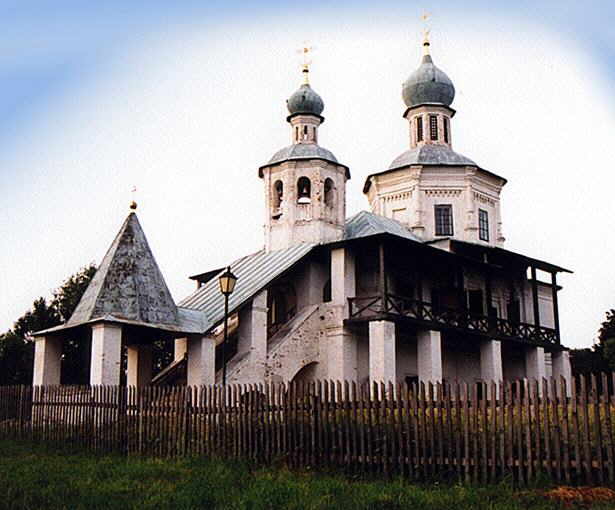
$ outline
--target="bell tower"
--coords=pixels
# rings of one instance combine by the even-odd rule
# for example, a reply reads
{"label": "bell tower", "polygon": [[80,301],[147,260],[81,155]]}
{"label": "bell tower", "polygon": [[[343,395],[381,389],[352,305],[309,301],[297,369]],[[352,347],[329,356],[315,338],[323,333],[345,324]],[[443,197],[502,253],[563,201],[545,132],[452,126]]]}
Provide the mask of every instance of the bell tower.
{"label": "bell tower", "polygon": [[332,153],[318,144],[318,130],[324,119],[322,115],[324,104],[321,98],[309,85],[309,65],[306,61],[303,66],[303,84],[287,100],[288,115],[287,120],[291,128],[291,144],[275,153],[268,163],[259,169],[259,176],[264,180],[265,210],[265,247],[267,251],[282,249],[301,243],[320,243],[338,240],[343,237],[346,203],[346,182],[350,177],[349,168],[339,163]]}
{"label": "bell tower", "polygon": [[406,107],[404,115],[409,127],[408,149],[393,160],[388,169],[369,175],[362,190],[367,196],[373,212],[397,220],[408,228],[417,236],[427,241],[452,238],[486,245],[502,246],[504,242],[500,206],[500,193],[507,180],[482,168],[468,158],[452,150],[451,124],[455,111],[451,106],[455,96],[454,84],[444,71],[435,66],[430,50],[429,31],[426,29],[423,44],[423,54],[420,65],[402,85],[402,97]]}

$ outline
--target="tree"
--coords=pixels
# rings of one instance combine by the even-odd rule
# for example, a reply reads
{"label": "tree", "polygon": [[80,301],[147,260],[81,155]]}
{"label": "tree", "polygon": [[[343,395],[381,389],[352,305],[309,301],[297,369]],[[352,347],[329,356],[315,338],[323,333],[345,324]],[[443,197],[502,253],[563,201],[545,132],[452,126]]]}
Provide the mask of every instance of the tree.
{"label": "tree", "polygon": [[[59,325],[69,319],[95,273],[97,268],[94,264],[90,264],[64,281],[60,287],[53,291],[52,298],[49,302],[42,296],[33,302],[32,308],[14,322],[13,329],[0,336],[0,384],[30,384],[32,380],[32,374],[34,351],[32,333]],[[89,343],[76,335],[63,343],[62,367],[62,383],[80,383],[87,382],[89,370]]]}

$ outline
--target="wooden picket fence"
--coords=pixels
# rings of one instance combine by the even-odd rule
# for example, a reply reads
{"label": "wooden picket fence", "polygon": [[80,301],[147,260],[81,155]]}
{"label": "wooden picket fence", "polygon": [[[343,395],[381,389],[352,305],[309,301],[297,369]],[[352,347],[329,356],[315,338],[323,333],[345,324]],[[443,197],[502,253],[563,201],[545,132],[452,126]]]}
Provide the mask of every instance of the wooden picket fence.
{"label": "wooden picket fence", "polygon": [[615,373],[577,377],[567,393],[565,380],[522,381],[471,385],[459,383],[360,386],[353,382],[316,381],[304,383],[200,387],[24,386],[0,387],[0,438],[18,438],[74,445],[98,452],[118,452],[129,455],[177,456],[198,455],[250,460],[259,463],[284,462],[295,468],[337,467],[350,472],[396,474],[419,480],[454,480],[487,484],[506,478],[522,486],[544,475],[557,482],[615,485],[613,421],[615,417]]}

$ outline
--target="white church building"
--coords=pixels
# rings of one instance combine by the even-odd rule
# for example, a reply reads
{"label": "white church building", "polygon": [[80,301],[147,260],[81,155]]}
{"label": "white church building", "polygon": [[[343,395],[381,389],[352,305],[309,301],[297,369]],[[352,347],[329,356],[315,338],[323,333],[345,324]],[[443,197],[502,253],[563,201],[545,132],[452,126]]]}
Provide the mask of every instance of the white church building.
{"label": "white church building", "polygon": [[[222,367],[226,366],[226,383],[284,382],[319,379],[403,382],[505,380],[570,375],[569,353],[560,340],[557,273],[570,272],[560,266],[505,249],[499,198],[507,180],[453,150],[454,86],[448,76],[434,65],[426,40],[421,64],[403,84],[402,93],[408,125],[408,147],[389,166],[368,176],[363,188],[370,209],[346,218],[346,184],[351,171],[318,142],[324,103],[308,82],[308,68],[304,68],[304,84],[287,100],[291,142],[257,170],[264,187],[264,249],[228,264],[238,279],[228,305],[229,333],[226,344],[222,333],[225,311],[217,277],[224,269],[210,268],[195,277],[197,289],[177,304],[173,301],[133,209],[110,247],[72,317],[61,326],[36,333],[34,384],[59,384],[63,342],[74,335],[91,344],[90,384],[118,384],[125,364],[128,385],[171,384],[208,385],[222,382]],[[152,378],[152,341],[163,338],[175,340],[175,361]]]}

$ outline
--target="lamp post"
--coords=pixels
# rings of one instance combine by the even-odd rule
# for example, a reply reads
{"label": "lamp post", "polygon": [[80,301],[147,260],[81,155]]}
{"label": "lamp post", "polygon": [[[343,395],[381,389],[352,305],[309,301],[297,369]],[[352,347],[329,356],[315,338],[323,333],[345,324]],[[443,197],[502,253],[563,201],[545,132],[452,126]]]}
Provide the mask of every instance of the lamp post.
{"label": "lamp post", "polygon": [[228,338],[228,307],[229,297],[234,290],[237,278],[231,271],[229,265],[225,272],[219,276],[219,283],[220,291],[224,296],[225,303],[224,318],[224,340],[222,346],[223,369],[222,380],[223,385],[226,385],[226,349]]}

